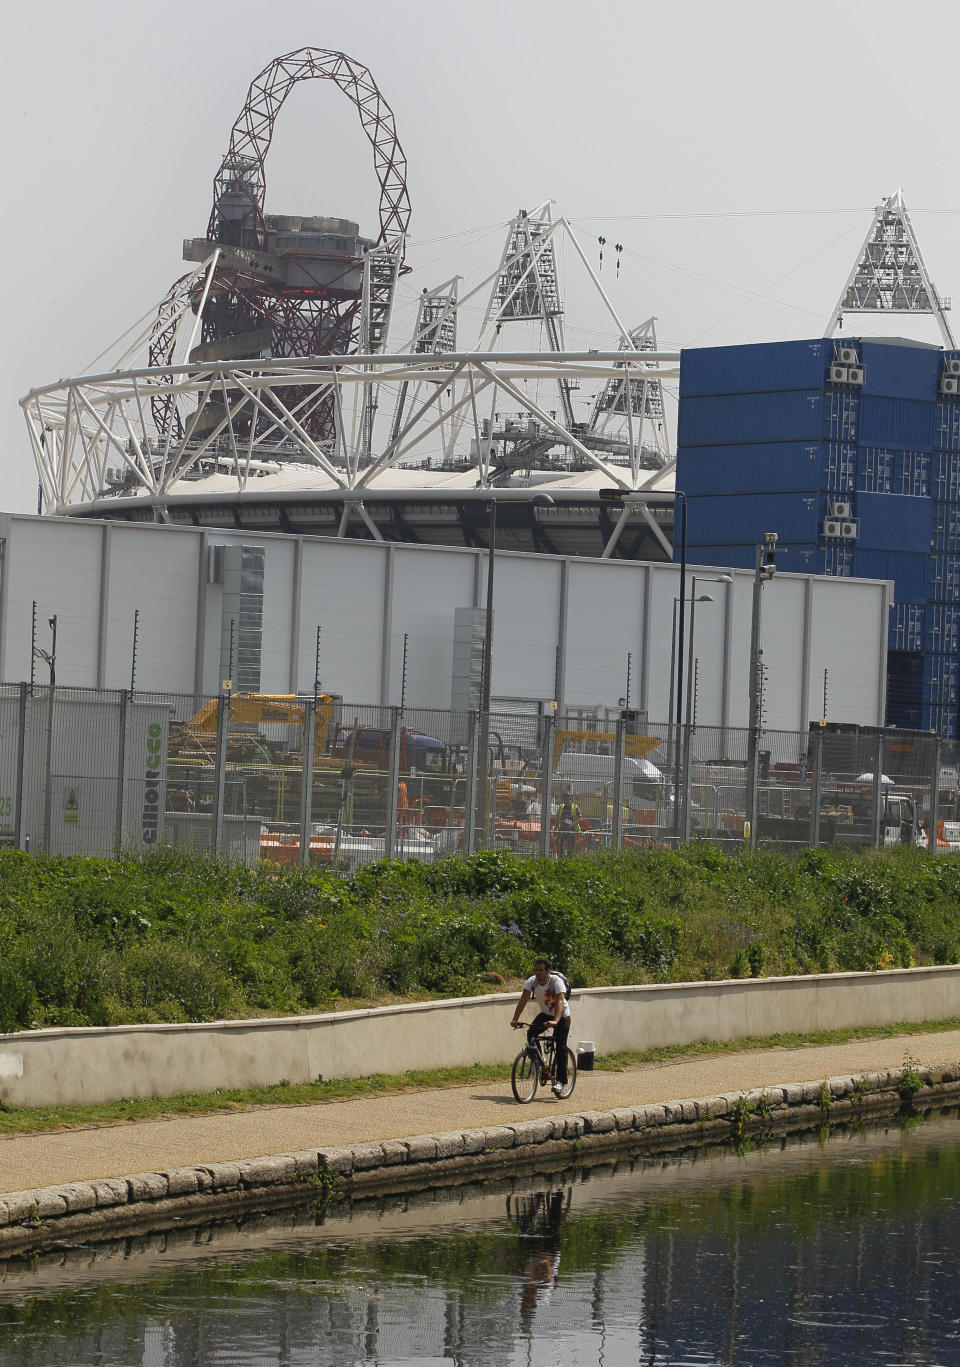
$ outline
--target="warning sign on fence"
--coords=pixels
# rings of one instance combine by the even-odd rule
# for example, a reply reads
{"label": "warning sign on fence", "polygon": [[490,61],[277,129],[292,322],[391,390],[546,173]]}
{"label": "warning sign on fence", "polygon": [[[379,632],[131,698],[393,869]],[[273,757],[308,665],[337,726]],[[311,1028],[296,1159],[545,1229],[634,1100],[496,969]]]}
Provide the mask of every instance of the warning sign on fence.
{"label": "warning sign on fence", "polygon": [[64,812],[64,824],[78,824],[79,820],[79,806],[75,790],[70,790],[65,803]]}

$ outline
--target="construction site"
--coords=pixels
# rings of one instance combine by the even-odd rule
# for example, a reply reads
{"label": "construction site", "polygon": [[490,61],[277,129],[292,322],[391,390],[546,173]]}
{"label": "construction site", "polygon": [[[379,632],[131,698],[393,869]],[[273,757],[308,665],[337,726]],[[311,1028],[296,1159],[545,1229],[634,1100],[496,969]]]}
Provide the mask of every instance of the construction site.
{"label": "construction site", "polygon": [[[729,844],[912,843],[949,849],[955,814],[960,664],[960,355],[899,190],[879,203],[823,336],[800,342],[665,351],[642,307],[623,318],[601,280],[604,249],[619,278],[622,243],[585,243],[550,200],[511,211],[493,271],[420,284],[414,328],[402,335],[395,323],[412,207],[395,115],[368,68],[345,53],[306,47],[272,60],[252,81],[216,173],[206,230],[182,242],[188,271],[172,284],[147,324],[96,372],[36,387],[21,401],[42,492],[39,518],[4,516],[0,616],[0,679],[5,680],[5,840],[73,852],[167,839],[249,858],[349,866],[384,855],[428,859],[489,843],[545,854],[697,835]],[[349,205],[326,204],[321,173],[311,216],[267,206],[267,156],[288,94],[310,81],[331,82],[361,123],[378,189],[378,221],[355,222]],[[607,342],[585,351],[567,348],[564,283],[575,272],[605,321]],[[857,317],[931,320],[941,344],[856,336]],[[147,745],[153,761],[133,778],[129,758]]]}

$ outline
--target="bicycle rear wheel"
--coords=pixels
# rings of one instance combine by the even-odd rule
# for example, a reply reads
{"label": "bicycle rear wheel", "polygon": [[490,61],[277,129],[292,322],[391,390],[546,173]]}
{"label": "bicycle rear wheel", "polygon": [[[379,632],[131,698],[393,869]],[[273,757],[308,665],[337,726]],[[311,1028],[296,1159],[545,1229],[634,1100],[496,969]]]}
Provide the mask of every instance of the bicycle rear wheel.
{"label": "bicycle rear wheel", "polygon": [[539,1080],[539,1061],[525,1048],[518,1054],[513,1063],[511,1075],[511,1085],[514,1097],[518,1103],[524,1104],[530,1102],[536,1094]]}
{"label": "bicycle rear wheel", "polygon": [[569,1097],[573,1092],[576,1083],[577,1069],[576,1057],[569,1047],[566,1051],[567,1061],[567,1082],[559,1094],[561,1099]]}

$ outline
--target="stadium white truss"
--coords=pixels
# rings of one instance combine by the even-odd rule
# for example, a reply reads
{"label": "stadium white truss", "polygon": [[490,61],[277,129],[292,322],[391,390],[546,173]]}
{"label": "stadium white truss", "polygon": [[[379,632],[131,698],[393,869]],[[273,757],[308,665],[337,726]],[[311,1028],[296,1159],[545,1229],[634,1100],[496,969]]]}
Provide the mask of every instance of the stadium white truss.
{"label": "stadium white truss", "polygon": [[[157,503],[219,475],[238,492],[269,488],[282,471],[286,487],[298,466],[310,491],[361,493],[398,466],[475,471],[479,490],[518,479],[534,469],[594,469],[612,486],[639,491],[671,462],[661,383],[679,375],[679,352],[658,351],[654,319],[629,330],[618,317],[566,219],[553,219],[549,203],[510,221],[497,271],[462,296],[459,276],[421,296],[416,327],[405,351],[277,359],[270,356],[189,364],[138,365],[155,325],[153,320],[108,370],[36,388],[21,400],[47,511],[58,512],[111,497],[136,495]],[[608,350],[566,351],[555,253],[560,238],[569,243],[608,313],[617,344]],[[170,357],[188,358],[197,339],[216,266],[216,251],[163,302],[166,323],[177,333]],[[547,351],[501,350],[504,329],[518,321],[542,323]],[[456,349],[461,309],[486,292],[487,300],[479,335],[472,349]],[[336,417],[334,438],[327,443],[311,435],[310,415],[332,401]],[[570,394],[581,386],[593,395],[591,416],[576,422]]]}

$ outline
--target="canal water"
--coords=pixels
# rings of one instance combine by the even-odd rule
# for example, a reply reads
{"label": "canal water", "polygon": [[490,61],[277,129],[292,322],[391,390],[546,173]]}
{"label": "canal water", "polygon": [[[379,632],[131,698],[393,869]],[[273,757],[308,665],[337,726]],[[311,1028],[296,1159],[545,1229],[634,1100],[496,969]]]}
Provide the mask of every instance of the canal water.
{"label": "canal water", "polygon": [[322,1208],[316,1205],[104,1243],[57,1248],[34,1258],[0,1261],[0,1367],[127,1367],[289,1367],[354,1364],[482,1367],[625,1367],[629,1364],[960,1364],[960,1124],[953,1110],[885,1126],[768,1142],[743,1151],[710,1149],[466,1185],[429,1193]]}

